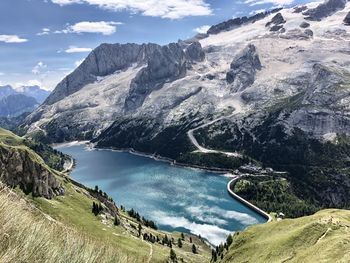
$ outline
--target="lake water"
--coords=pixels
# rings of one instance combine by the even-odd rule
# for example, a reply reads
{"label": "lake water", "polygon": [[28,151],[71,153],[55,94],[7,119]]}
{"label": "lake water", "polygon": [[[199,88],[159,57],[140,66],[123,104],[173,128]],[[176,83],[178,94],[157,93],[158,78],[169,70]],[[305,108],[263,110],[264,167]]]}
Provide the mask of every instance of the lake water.
{"label": "lake water", "polygon": [[58,148],[63,152],[70,155],[77,161],[77,165],[71,174],[74,179],[81,183],[92,188],[96,185],[114,199],[118,206],[122,205],[129,209],[133,208],[147,218],[155,221],[160,229],[167,231],[180,231],[200,235],[216,245],[225,240],[227,235],[233,231],[242,230],[249,225],[266,222],[264,218],[234,199],[227,192],[227,184],[230,179],[222,175],[201,170],[173,166],[168,163],[128,153],[105,150],[93,150],[83,145],[67,145]]}

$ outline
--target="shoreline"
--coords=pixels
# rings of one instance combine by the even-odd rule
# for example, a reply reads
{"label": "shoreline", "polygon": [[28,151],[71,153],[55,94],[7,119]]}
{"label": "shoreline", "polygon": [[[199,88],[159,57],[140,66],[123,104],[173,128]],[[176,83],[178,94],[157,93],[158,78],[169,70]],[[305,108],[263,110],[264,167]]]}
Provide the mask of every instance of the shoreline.
{"label": "shoreline", "polygon": [[105,147],[96,147],[92,144],[94,143],[87,142],[86,144],[92,149],[97,150],[104,150],[124,153],[128,153],[133,155],[140,156],[152,159],[156,161],[160,161],[168,163],[171,165],[184,168],[201,170],[214,173],[220,174],[223,175],[228,174],[231,176],[225,176],[226,177],[230,177],[231,179],[234,175],[230,169],[219,168],[213,167],[208,167],[190,164],[182,163],[180,163],[175,160],[170,158],[144,152],[138,151],[132,148],[127,148]]}
{"label": "shoreline", "polygon": [[[51,145],[57,149],[61,147],[67,147],[81,145],[85,145],[92,150],[102,150],[115,152],[128,153],[133,155],[140,156],[153,159],[153,160],[165,162],[171,165],[175,166],[189,169],[193,169],[216,173],[222,176],[232,178],[227,184],[227,190],[230,196],[244,205],[267,220],[265,223],[271,222],[273,220],[271,216],[267,213],[233,192],[231,189],[231,185],[235,183],[239,179],[243,176],[233,175],[232,170],[210,167],[206,167],[200,166],[181,163],[178,163],[174,160],[170,158],[164,157],[158,155],[137,151],[132,148],[126,148],[104,147],[97,147],[92,143],[88,141],[76,141],[72,142]],[[72,162],[69,168],[65,170],[68,174],[74,169],[76,164],[75,160],[71,157]]]}

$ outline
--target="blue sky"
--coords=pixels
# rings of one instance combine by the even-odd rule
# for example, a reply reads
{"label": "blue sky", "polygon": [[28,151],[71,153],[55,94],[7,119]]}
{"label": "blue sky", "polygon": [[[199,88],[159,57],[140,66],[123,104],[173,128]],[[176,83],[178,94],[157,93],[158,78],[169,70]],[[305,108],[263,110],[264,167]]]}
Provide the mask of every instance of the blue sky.
{"label": "blue sky", "polygon": [[282,5],[289,6],[309,1],[306,0],[157,0],[0,0],[0,85],[9,84],[14,86],[38,84],[47,89],[53,89],[60,80],[77,66],[82,59],[86,57],[89,51],[102,43],[120,43],[133,42],[138,43],[151,42],[163,44],[191,37],[200,29],[237,16],[250,15],[259,10],[266,10]]}

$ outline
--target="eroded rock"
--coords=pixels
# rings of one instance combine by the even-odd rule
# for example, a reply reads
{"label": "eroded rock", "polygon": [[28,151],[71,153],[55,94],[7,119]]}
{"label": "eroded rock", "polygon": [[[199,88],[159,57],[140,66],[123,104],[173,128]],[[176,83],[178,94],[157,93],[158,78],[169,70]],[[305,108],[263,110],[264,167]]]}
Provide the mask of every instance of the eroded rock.
{"label": "eroded rock", "polygon": [[234,58],[230,66],[230,70],[227,74],[226,78],[227,82],[231,84],[231,91],[235,92],[243,90],[254,83],[257,70],[261,70],[262,66],[255,46],[253,44],[249,44],[247,47]]}

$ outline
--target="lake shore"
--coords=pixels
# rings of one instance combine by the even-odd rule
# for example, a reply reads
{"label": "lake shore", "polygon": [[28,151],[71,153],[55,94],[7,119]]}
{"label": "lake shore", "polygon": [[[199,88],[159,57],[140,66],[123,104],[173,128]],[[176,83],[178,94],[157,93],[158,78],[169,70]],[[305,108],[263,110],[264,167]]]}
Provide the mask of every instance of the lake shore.
{"label": "lake shore", "polygon": [[[216,173],[223,176],[227,177],[232,179],[227,183],[227,190],[231,197],[238,201],[260,215],[268,221],[266,222],[272,222],[272,217],[267,213],[233,192],[231,187],[234,183],[242,177],[232,173],[232,170],[216,168],[214,167],[206,167],[187,164],[183,163],[179,163],[172,159],[153,154],[137,151],[132,148],[124,148],[124,149],[112,147],[97,147],[92,143],[88,141],[76,141],[74,142],[58,144],[53,145],[57,150],[61,147],[67,147],[80,145],[84,145],[91,150],[100,150],[116,152],[127,153],[152,159],[158,161],[165,162],[173,166],[181,167],[190,169],[206,171]],[[76,165],[76,161],[72,158],[73,163],[72,164],[67,172],[68,173],[72,171]]]}
{"label": "lake shore", "polygon": [[105,150],[119,152],[123,152],[152,159],[158,161],[166,162],[172,165],[192,169],[197,169],[201,170],[215,173],[220,174],[226,177],[233,177],[234,175],[230,169],[227,169],[212,167],[201,166],[184,163],[180,163],[173,159],[161,156],[144,152],[138,151],[132,148],[127,148],[105,147],[97,147],[92,143],[88,141],[72,141],[74,142],[69,142],[54,144],[51,145],[53,148],[58,149],[62,147],[67,147],[79,145],[85,145],[91,149],[98,150]]}

